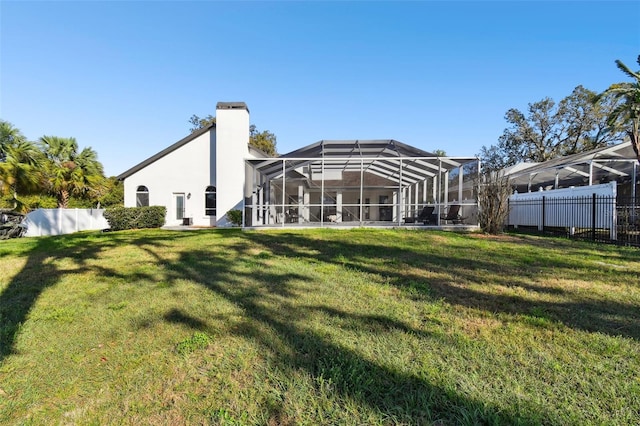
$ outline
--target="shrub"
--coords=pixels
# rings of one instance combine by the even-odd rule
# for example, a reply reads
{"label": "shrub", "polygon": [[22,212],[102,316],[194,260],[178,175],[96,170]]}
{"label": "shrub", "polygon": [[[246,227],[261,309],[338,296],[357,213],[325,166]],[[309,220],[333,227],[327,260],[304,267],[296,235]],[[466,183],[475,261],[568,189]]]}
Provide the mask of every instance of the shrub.
{"label": "shrub", "polygon": [[512,191],[512,186],[508,177],[501,176],[497,174],[489,174],[484,177],[484,181],[479,183],[476,189],[479,206],[479,214],[478,218],[481,229],[485,232],[491,234],[497,234],[503,231],[509,212],[509,206],[508,201]]}
{"label": "shrub", "polygon": [[[52,196],[35,194],[35,195],[18,195],[19,204],[23,207],[20,210],[25,213],[39,208],[52,209],[57,208],[57,200]],[[0,198],[0,208],[10,209],[14,209],[14,201],[12,195],[7,195],[7,196]]]}
{"label": "shrub", "polygon": [[79,208],[81,209],[96,208],[97,204],[98,203],[94,200],[88,199],[89,198],[70,197],[68,203],[68,208]]}
{"label": "shrub", "polygon": [[104,215],[110,226],[112,231],[129,229],[150,228],[158,228],[164,225],[166,213],[166,207],[162,206],[150,206],[146,207],[137,207],[133,208],[119,207],[109,208],[105,210]]}
{"label": "shrub", "polygon": [[227,217],[229,221],[233,224],[237,226],[241,226],[242,224],[243,215],[241,210],[231,210],[227,212]]}

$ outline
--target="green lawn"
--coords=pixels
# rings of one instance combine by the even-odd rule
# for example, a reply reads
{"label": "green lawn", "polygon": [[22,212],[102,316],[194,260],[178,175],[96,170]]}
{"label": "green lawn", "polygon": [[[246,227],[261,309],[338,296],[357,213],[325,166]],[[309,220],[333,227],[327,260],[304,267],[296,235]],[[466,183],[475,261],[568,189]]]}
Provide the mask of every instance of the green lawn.
{"label": "green lawn", "polygon": [[640,250],[544,238],[397,230],[321,230],[242,232],[235,230],[206,230],[189,233],[153,230],[11,240],[0,243],[0,424],[255,424],[259,425],[342,424],[484,424],[631,425],[640,423]]}

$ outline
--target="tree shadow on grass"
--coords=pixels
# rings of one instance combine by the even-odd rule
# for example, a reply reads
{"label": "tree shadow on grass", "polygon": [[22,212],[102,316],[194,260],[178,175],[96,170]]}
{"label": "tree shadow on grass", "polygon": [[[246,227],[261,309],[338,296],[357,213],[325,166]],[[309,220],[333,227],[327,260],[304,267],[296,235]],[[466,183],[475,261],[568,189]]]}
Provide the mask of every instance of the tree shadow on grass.
{"label": "tree shadow on grass", "polygon": [[39,238],[29,254],[25,265],[0,294],[0,361],[12,352],[16,335],[39,296],[47,288],[56,284],[65,273],[59,269],[56,263],[62,258],[72,259],[76,264],[78,274],[88,270],[85,260],[98,256],[103,249],[102,244],[73,244],[74,238],[66,236],[53,238]]}
{"label": "tree shadow on grass", "polygon": [[[588,268],[571,256],[559,256],[532,261],[531,247],[523,239],[518,241],[519,248],[507,247],[502,254],[493,253],[483,254],[461,241],[457,247],[441,248],[427,240],[414,248],[401,247],[384,241],[356,242],[338,236],[334,239],[311,238],[302,233],[269,233],[246,233],[244,237],[272,251],[275,255],[337,264],[351,269],[386,277],[389,283],[401,289],[409,289],[431,300],[442,299],[449,303],[494,313],[499,312],[527,317],[533,316],[559,322],[569,327],[591,332],[599,332],[614,336],[622,336],[640,340],[640,307],[631,301],[607,300],[569,289],[539,284],[541,279],[554,279],[558,271],[588,283],[603,272],[595,266]],[[519,287],[540,298],[518,295],[502,294],[495,291],[480,291],[487,278],[492,286]],[[640,275],[634,270],[621,270],[614,272],[632,285],[640,281]],[[428,279],[416,270],[428,270],[435,276]],[[566,250],[574,246],[569,241]],[[548,300],[551,295],[557,300]],[[635,258],[640,261],[640,254]]]}
{"label": "tree shadow on grass", "polygon": [[201,331],[206,331],[208,327],[207,323],[179,309],[175,308],[172,309],[163,316],[164,321],[171,323],[178,324],[182,324],[192,329],[195,329]]}
{"label": "tree shadow on grass", "polygon": [[[394,332],[411,333],[421,338],[429,338],[428,334],[396,320],[380,315],[365,315],[353,314],[328,306],[300,306],[294,303],[296,297],[292,291],[274,291],[274,282],[287,289],[296,280],[313,278],[302,275],[270,271],[268,267],[260,268],[266,273],[240,272],[224,256],[208,251],[191,251],[173,264],[170,270],[169,280],[186,279],[196,282],[241,309],[244,321],[229,328],[227,332],[256,341],[275,357],[278,368],[292,373],[304,369],[317,383],[324,383],[340,401],[356,401],[359,406],[368,407],[392,423],[407,424],[428,424],[434,422],[445,424],[534,424],[539,420],[532,417],[545,415],[531,411],[527,415],[510,413],[463,395],[452,388],[444,388],[431,383],[423,377],[390,369],[377,362],[365,358],[354,350],[333,342],[331,338],[300,324],[313,312],[320,312],[342,322],[348,328],[379,336]],[[201,329],[202,324],[183,313],[171,312],[164,316],[168,321],[194,325],[194,329]],[[282,418],[283,406],[266,407],[272,420]]]}
{"label": "tree shadow on grass", "polygon": [[[418,375],[390,369],[382,363],[365,358],[355,350],[339,345],[320,333],[298,325],[300,319],[317,311],[352,328],[378,334],[398,332],[415,333],[426,340],[430,336],[394,319],[373,313],[369,315],[353,314],[325,306],[295,306],[295,281],[313,278],[302,273],[280,272],[272,263],[278,256],[304,259],[309,262],[333,264],[387,278],[385,282],[402,290],[409,290],[426,299],[443,299],[449,303],[496,312],[529,315],[534,307],[540,312],[550,312],[555,318],[571,327],[639,338],[640,323],[637,305],[576,299],[565,303],[543,302],[484,293],[469,288],[466,284],[479,282],[482,277],[477,271],[492,271],[500,284],[524,284],[531,280],[529,291],[536,291],[535,275],[514,279],[510,274],[518,274],[518,257],[505,267],[500,259],[474,254],[474,263],[465,262],[466,252],[453,257],[437,247],[401,247],[385,241],[358,242],[347,238],[320,239],[300,233],[232,233],[227,236],[236,239],[223,252],[204,248],[176,253],[178,260],[167,260],[155,249],[166,244],[166,239],[183,237],[159,232],[152,237],[125,234],[94,241],[81,235],[39,240],[28,254],[27,262],[0,294],[0,311],[2,322],[0,362],[15,349],[16,334],[42,292],[58,283],[67,275],[89,271],[130,280],[148,278],[143,275],[123,275],[114,268],[100,267],[91,262],[111,246],[124,243],[135,245],[148,252],[162,268],[169,282],[186,279],[194,281],[242,310],[246,319],[233,326],[229,332],[254,339],[277,357],[277,362],[286,371],[304,370],[318,382],[328,383],[339,397],[370,407],[392,423],[420,424],[435,421],[451,424],[467,423],[520,424],[554,422],[540,407],[514,407],[505,411],[483,401],[471,399],[455,389],[439,386]],[[161,320],[200,330],[207,329],[205,321],[179,309],[171,309]],[[424,268],[443,275],[452,272],[459,278],[455,282],[441,278],[428,280],[414,270]],[[577,266],[570,261],[554,260],[550,268],[571,269]],[[624,321],[622,329],[616,321],[606,323],[606,317],[616,311]],[[281,406],[268,407],[273,418],[279,418]],[[74,269],[60,269],[58,262],[71,261]],[[279,342],[272,341],[273,334],[264,333],[265,329],[274,330]],[[430,244],[428,240],[416,238],[416,243]],[[638,274],[626,272],[630,280]]]}
{"label": "tree shadow on grass", "polygon": [[[0,362],[14,351],[16,337],[37,300],[46,289],[55,286],[66,276],[91,272],[104,277],[120,277],[127,280],[139,280],[148,278],[145,274],[123,275],[117,270],[118,264],[109,269],[92,262],[107,250],[118,245],[127,244],[142,246],[165,244],[167,233],[150,236],[124,232],[106,234],[82,233],[50,237],[42,237],[24,240],[25,245],[35,242],[25,255],[27,259],[25,264],[0,293]],[[61,262],[71,262],[71,267],[60,268]]]}

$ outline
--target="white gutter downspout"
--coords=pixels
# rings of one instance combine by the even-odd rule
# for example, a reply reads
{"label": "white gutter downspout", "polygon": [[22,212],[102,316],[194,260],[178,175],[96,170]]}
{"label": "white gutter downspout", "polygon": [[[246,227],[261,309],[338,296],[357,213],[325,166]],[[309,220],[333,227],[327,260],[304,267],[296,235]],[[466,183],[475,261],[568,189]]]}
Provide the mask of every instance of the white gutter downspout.
{"label": "white gutter downspout", "polygon": [[285,178],[286,170],[285,165],[285,161],[283,158],[282,163],[282,175],[283,173],[282,180],[282,227],[284,227],[285,226],[286,216],[285,210],[286,206],[285,207],[286,195],[286,183]]}
{"label": "white gutter downspout", "polygon": [[400,159],[399,166],[399,183],[398,194],[397,201],[398,199],[397,212],[397,216],[398,214],[397,221],[399,226],[401,225],[403,210],[403,202],[404,202],[402,182],[403,174],[402,175],[403,164],[402,159]]}

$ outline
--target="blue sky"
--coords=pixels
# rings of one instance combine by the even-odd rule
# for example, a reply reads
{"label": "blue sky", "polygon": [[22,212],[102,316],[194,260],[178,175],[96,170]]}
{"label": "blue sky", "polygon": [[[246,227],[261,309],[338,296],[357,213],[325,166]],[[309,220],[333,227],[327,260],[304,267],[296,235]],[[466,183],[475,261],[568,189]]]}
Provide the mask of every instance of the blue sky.
{"label": "blue sky", "polygon": [[74,136],[81,147],[94,147],[109,176],[118,174],[189,134],[189,116],[214,114],[217,101],[246,101],[253,124],[277,134],[278,152],[284,153],[322,139],[395,139],[428,151],[443,149],[451,156],[476,155],[482,146],[496,143],[506,125],[504,114],[510,108],[526,109],[527,104],[549,96],[558,102],[580,84],[596,92],[625,79],[613,62],[618,58],[636,70],[636,58],[640,52],[640,2],[519,2],[438,2],[192,1],[1,1],[0,6],[0,117],[14,124],[32,141],[44,135]]}

